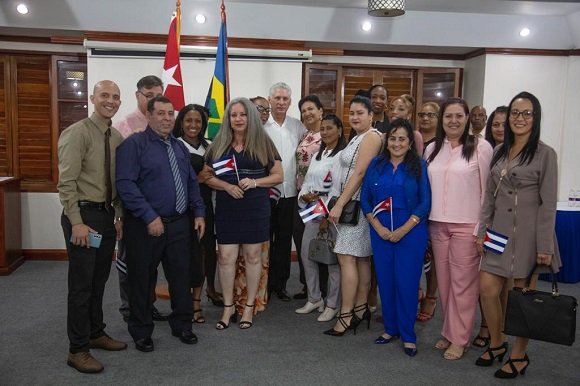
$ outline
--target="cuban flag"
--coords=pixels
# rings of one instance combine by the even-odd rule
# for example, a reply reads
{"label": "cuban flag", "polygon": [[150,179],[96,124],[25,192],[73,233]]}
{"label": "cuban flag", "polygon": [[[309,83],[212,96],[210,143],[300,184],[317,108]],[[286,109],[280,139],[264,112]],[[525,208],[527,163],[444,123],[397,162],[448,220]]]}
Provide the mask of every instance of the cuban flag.
{"label": "cuban flag", "polygon": [[304,224],[318,217],[322,217],[328,215],[329,211],[326,205],[320,197],[314,204],[299,212],[299,214]]}
{"label": "cuban flag", "polygon": [[374,208],[372,213],[374,218],[375,217],[376,217],[379,213],[384,211],[391,212],[392,204],[392,197],[389,197],[377,204]]}
{"label": "cuban flag", "polygon": [[328,171],[328,172],[324,179],[323,180],[322,186],[324,190],[325,191],[329,191],[332,186],[333,181],[331,171]]}
{"label": "cuban flag", "polygon": [[237,174],[237,168],[235,158],[233,155],[226,158],[216,162],[212,164],[212,166],[216,175],[216,176],[220,175],[229,171],[236,171]]}
{"label": "cuban flag", "polygon": [[277,203],[279,200],[281,196],[281,194],[280,190],[275,187],[271,187],[270,189],[269,187],[269,198]]}
{"label": "cuban flag", "polygon": [[484,245],[487,250],[497,254],[502,254],[504,251],[508,241],[508,237],[492,230],[487,228],[484,241]]}

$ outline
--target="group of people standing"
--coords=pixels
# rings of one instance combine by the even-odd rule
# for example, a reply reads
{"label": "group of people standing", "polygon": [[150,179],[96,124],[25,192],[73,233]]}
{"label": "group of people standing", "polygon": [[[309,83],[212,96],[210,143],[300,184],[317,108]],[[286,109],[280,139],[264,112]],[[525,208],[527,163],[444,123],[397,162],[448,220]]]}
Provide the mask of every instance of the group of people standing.
{"label": "group of people standing", "polygon": [[[349,101],[350,141],[339,116],[326,113],[317,95],[307,95],[298,102],[302,120],[287,116],[293,92],[285,82],[271,86],[268,98],[236,98],[226,105],[221,129],[211,143],[204,135],[210,113],[200,105],[187,105],[175,118],[172,103],[161,95],[163,85],[153,77],[145,77],[154,83],[137,83],[136,97],[144,118],[124,138],[110,122],[121,102],[117,84],[107,80],[96,84],[91,101],[96,107],[92,116],[66,129],[59,140],[59,194],[64,207],[62,221],[70,259],[68,333],[71,342],[68,364],[83,372],[98,372],[104,368],[89,352],[89,347],[120,351],[128,346],[104,333],[102,298],[116,239],[124,241],[122,256],[128,279],[128,328],[138,350],[153,351],[153,308],[158,263],[162,262],[170,290],[172,313],[167,317],[173,334],[186,344],[197,343],[191,322],[205,323],[201,307],[202,287],[207,278],[207,296],[224,310],[215,328],[224,331],[241,315],[239,329],[251,329],[256,311],[264,309],[270,295],[289,302],[285,284],[290,277],[291,247],[294,238],[307,302],[295,312],[302,315],[318,310],[321,323],[337,319],[326,335],[341,336],[366,322],[368,328],[376,303],[376,282],[381,297],[384,332],[374,343],[387,344],[400,337],[405,355],[417,355],[416,320],[426,322],[434,316],[438,289],[443,317],[442,337],[435,345],[447,360],[459,360],[469,346],[480,298],[484,319],[478,338],[487,349],[475,364],[489,367],[497,357],[501,361],[509,349],[502,327],[506,291],[513,277],[516,286],[536,285],[525,281],[536,262],[558,270],[560,262],[554,236],[557,180],[556,152],[540,140],[541,107],[535,96],[524,91],[490,115],[484,139],[477,118],[461,98],[450,98],[441,105],[429,101],[419,109],[417,131],[411,123],[416,101],[406,94],[388,101],[386,87],[377,84]],[[494,375],[507,378],[523,374],[529,363],[525,339],[517,338],[508,361]],[[321,264],[309,259],[309,244],[317,235],[329,233],[339,264]],[[508,240],[504,253],[485,252],[483,245],[488,229],[503,234]],[[303,224],[297,212],[320,202],[330,205],[329,214]],[[93,234],[102,235],[101,247],[90,248]],[[216,264],[222,293],[216,293],[214,281]],[[425,269],[427,290],[420,289],[420,278]]]}

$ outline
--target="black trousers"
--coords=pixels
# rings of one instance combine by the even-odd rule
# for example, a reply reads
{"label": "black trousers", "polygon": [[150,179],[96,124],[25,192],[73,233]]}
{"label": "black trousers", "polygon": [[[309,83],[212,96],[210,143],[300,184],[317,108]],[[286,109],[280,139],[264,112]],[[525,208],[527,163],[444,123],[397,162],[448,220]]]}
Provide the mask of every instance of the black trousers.
{"label": "black trousers", "polygon": [[102,302],[106,282],[109,276],[116,237],[116,233],[114,225],[114,213],[88,208],[81,208],[81,215],[84,223],[102,235],[102,240],[99,248],[90,248],[75,246],[70,241],[72,234],[72,226],[67,216],[61,215],[61,221],[69,260],[68,281],[68,298],[67,331],[70,343],[69,349],[72,354],[89,350],[89,340],[97,338],[104,335],[105,324],[103,320]]}
{"label": "black trousers", "polygon": [[[215,288],[215,275],[217,266],[216,241],[216,236],[214,231],[215,223],[213,210],[210,196],[209,202],[203,199],[206,206],[205,227],[205,231],[201,241],[198,239],[196,231],[191,226],[192,238],[191,261],[191,284],[192,288],[199,287],[203,285],[206,278],[208,287]],[[194,216],[190,213],[191,224],[194,220]]]}
{"label": "black trousers", "polygon": [[280,198],[278,202],[272,209],[271,218],[270,241],[270,255],[269,266],[268,287],[269,291],[274,291],[281,290],[286,288],[286,283],[290,276],[291,260],[291,254],[294,210],[296,203],[296,196],[289,198]]}
{"label": "black trousers", "polygon": [[126,214],[125,221],[124,235],[126,246],[126,252],[129,284],[130,288],[129,296],[130,315],[128,325],[129,332],[134,340],[150,338],[153,332],[154,328],[151,312],[154,290],[156,283],[156,273],[158,265],[162,263],[168,285],[172,312],[168,318],[169,325],[173,331],[178,332],[190,330],[192,325],[193,309],[190,288],[190,267],[191,225],[187,215],[173,222],[164,224],[165,230],[161,236],[155,237],[148,234],[146,225],[142,220]]}

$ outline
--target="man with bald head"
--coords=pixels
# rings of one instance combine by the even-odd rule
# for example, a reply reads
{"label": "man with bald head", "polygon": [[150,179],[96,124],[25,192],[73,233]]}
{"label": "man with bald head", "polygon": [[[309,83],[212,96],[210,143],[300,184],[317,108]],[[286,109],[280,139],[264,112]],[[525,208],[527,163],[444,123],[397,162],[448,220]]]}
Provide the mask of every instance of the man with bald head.
{"label": "man with bald head", "polygon": [[482,137],[482,132],[486,125],[487,119],[486,109],[483,106],[480,105],[473,107],[470,113],[471,130],[473,135],[477,137]]}
{"label": "man with bald head", "polygon": [[118,110],[121,103],[119,87],[112,81],[104,80],[95,84],[90,100],[95,109],[91,116],[75,123],[63,131],[58,142],[59,173],[58,190],[63,209],[61,220],[69,261],[67,331],[70,343],[67,364],[85,374],[103,371],[103,365],[91,355],[89,349],[102,349],[110,351],[124,350],[128,345],[108,336],[104,330],[102,303],[105,285],[110,273],[111,263],[116,240],[122,237],[121,206],[115,190],[115,150],[124,138],[111,124],[111,120]]}

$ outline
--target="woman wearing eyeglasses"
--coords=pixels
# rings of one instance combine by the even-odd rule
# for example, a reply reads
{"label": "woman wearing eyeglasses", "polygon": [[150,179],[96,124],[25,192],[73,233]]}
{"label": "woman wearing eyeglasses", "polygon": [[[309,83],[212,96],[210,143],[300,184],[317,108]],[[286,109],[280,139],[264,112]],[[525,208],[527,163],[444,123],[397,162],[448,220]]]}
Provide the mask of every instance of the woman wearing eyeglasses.
{"label": "woman wearing eyeglasses", "polygon": [[429,230],[437,273],[437,278],[443,314],[442,338],[436,343],[435,347],[444,351],[443,357],[448,360],[457,360],[461,358],[469,344],[475,320],[476,310],[479,296],[478,269],[480,258],[475,244],[482,203],[493,150],[487,141],[479,140],[469,133],[469,109],[466,102],[459,98],[450,98],[442,104],[435,140],[425,151],[432,194]]}
{"label": "woman wearing eyeglasses", "polygon": [[[496,358],[501,361],[509,349],[503,341],[502,334],[505,306],[500,300],[500,294],[508,279],[513,278],[515,287],[527,287],[526,279],[530,274],[535,264],[550,265],[554,271],[558,271],[561,264],[554,231],[557,202],[557,156],[554,150],[540,140],[541,108],[538,98],[527,92],[521,92],[512,99],[508,108],[508,119],[505,132],[505,141],[495,152],[482,210],[477,246],[482,258],[480,277],[481,299],[491,338],[490,348],[475,362],[479,366],[491,366]],[[528,339],[517,337],[507,362],[494,375],[499,378],[512,378],[525,373],[530,361],[526,352]],[[487,230],[492,230],[506,236],[508,240],[503,253],[498,254],[483,250],[483,242]],[[530,288],[536,288],[537,273],[530,282]]]}
{"label": "woman wearing eyeglasses", "polygon": [[[430,240],[429,239],[424,261],[424,268],[426,280],[426,287],[425,296],[420,298],[420,308],[417,316],[417,320],[423,322],[429,322],[434,316],[437,303],[437,282],[435,265],[432,260],[433,253]],[[419,131],[423,138],[424,149],[435,140],[438,119],[440,107],[436,102],[429,101],[423,104],[418,115],[419,120],[418,125]]]}

